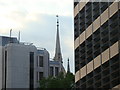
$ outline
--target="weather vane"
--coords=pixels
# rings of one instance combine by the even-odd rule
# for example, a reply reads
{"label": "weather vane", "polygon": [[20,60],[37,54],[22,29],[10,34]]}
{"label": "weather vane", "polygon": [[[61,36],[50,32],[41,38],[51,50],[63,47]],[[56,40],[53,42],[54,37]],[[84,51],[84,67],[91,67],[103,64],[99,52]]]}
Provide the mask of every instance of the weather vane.
{"label": "weather vane", "polygon": [[55,16],[58,17],[58,15]]}
{"label": "weather vane", "polygon": [[57,19],[57,26],[59,26],[59,22],[58,15],[56,15]]}

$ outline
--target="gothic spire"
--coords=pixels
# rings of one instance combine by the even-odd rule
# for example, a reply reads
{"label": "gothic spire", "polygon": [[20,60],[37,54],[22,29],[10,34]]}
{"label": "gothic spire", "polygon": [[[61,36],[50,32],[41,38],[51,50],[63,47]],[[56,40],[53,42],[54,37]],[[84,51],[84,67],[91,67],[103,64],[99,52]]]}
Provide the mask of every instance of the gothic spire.
{"label": "gothic spire", "polygon": [[68,59],[68,64],[67,69],[67,73],[70,73],[70,69],[69,62],[69,57]]}
{"label": "gothic spire", "polygon": [[61,61],[62,63],[62,56],[61,51],[60,44],[59,31],[59,22],[58,15],[56,15],[57,19],[57,29],[56,42],[55,55],[54,60],[57,61]]}

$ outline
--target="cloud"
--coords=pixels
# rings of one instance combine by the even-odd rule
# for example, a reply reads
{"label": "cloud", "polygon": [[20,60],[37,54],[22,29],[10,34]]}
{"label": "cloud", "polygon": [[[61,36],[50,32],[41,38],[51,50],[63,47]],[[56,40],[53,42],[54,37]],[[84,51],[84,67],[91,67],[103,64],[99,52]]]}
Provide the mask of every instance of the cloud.
{"label": "cloud", "polygon": [[0,18],[1,24],[0,22],[1,26],[0,29],[5,29],[5,30],[9,28],[13,28],[18,29],[16,28],[21,28],[25,27],[25,24],[30,21],[34,21],[38,19],[37,16],[39,14],[55,15],[58,14],[61,16],[70,16],[74,13],[71,12],[72,9],[73,8],[68,6],[72,6],[72,0],[68,1],[64,0],[47,0],[49,1],[43,0],[1,0],[0,3],[0,12],[1,10]]}
{"label": "cloud", "polygon": [[[72,0],[66,1],[68,0],[1,0],[0,3],[0,12],[1,10],[0,19],[0,33],[3,35],[9,35],[9,31],[11,28],[13,29],[12,34],[12,36],[18,36],[18,31],[21,30],[21,41],[30,42],[34,43],[35,45],[39,47],[43,47],[47,49],[50,53],[51,54],[51,58],[55,57],[54,56],[56,36],[56,14],[60,15],[59,16],[60,22],[60,33],[61,47],[63,54],[63,60],[65,68],[66,68],[67,64],[67,58],[69,57],[70,59],[71,67],[74,67],[73,46],[73,21],[72,17],[73,13],[73,2]],[[72,72],[74,72],[74,68],[71,68]]]}
{"label": "cloud", "polygon": [[[8,9],[11,10],[25,10],[30,13],[33,13],[31,12],[35,13],[50,14],[57,14],[57,13],[61,15],[70,15],[72,14],[71,11],[73,7],[73,2],[73,0],[68,0],[70,1],[64,0],[2,0],[4,1],[0,1],[0,2],[2,5],[3,6]],[[72,6],[72,7],[68,7],[71,6]]]}

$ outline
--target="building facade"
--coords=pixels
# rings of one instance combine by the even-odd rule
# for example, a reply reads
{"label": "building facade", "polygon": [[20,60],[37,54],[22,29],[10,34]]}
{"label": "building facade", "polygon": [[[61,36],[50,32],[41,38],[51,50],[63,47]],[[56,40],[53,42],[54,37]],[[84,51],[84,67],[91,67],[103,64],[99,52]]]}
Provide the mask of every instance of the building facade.
{"label": "building facade", "polygon": [[120,1],[115,1],[111,2],[107,0],[104,2],[96,0],[93,2],[88,1],[90,0],[81,0],[78,2],[77,2],[74,0],[74,40],[75,60],[75,79],[76,87],[79,88],[114,88],[114,87],[118,88],[120,85]]}
{"label": "building facade", "polygon": [[39,83],[42,78],[47,78],[49,75],[49,52],[44,48],[37,48],[37,66],[36,70],[37,78],[36,76],[37,82],[37,87],[41,86],[40,85],[40,83]]}
{"label": "building facade", "polygon": [[11,44],[7,44],[4,48],[4,62],[3,67],[4,67],[3,71],[4,73],[3,77],[4,88],[29,88],[31,89],[36,88],[36,72],[35,74],[36,68],[35,70],[36,66],[36,58],[37,52],[36,54],[37,50],[36,47],[32,45],[28,45],[15,43],[9,43]]}
{"label": "building facade", "polygon": [[51,61],[53,60],[49,61],[50,65],[50,75],[51,77],[55,77],[58,76],[58,75],[60,71],[60,63],[57,61]]}
{"label": "building facade", "polygon": [[49,52],[45,49],[40,48],[36,48],[32,43],[22,43],[17,40],[17,38],[2,36],[0,36],[0,89],[5,88],[31,88],[29,89],[38,88],[40,86],[39,81],[44,77],[48,77],[49,75]]}
{"label": "building facade", "polygon": [[13,38],[12,36],[12,38],[4,36],[0,36],[0,88],[1,90],[4,85],[3,82],[3,75],[4,77],[3,70],[4,69],[3,65],[4,59],[3,61],[4,57],[4,46],[10,42],[10,41],[14,43],[18,43],[18,42],[17,38]]}

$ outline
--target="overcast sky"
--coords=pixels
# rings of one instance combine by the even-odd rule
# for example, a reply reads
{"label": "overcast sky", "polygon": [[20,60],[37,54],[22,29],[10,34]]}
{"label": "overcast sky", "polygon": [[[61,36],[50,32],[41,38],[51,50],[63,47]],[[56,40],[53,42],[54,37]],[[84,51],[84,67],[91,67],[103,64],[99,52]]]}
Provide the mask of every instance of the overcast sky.
{"label": "overcast sky", "polygon": [[0,35],[9,36],[9,32],[12,27],[12,36],[18,36],[19,29],[21,32],[21,41],[24,42],[31,42],[38,47],[42,47],[47,49],[48,50],[50,54],[50,58],[53,58],[55,53],[55,49],[56,33],[56,17],[57,13],[59,15],[60,27],[60,40],[62,52],[63,60],[63,64],[66,70],[67,66],[67,62],[68,56],[70,59],[70,68],[73,73],[74,71],[74,64],[73,43],[74,45],[73,36],[73,1],[71,0],[0,0]]}

